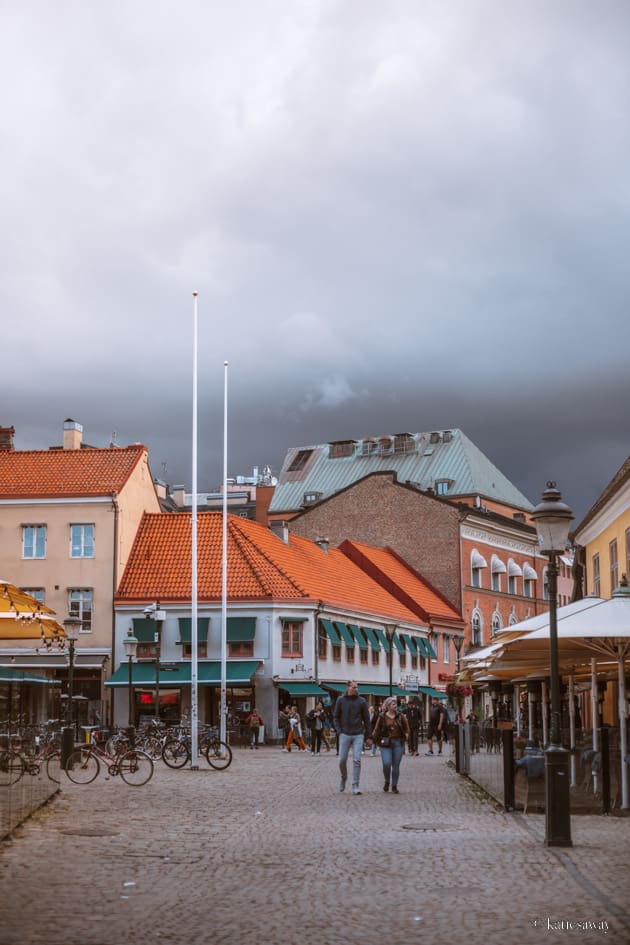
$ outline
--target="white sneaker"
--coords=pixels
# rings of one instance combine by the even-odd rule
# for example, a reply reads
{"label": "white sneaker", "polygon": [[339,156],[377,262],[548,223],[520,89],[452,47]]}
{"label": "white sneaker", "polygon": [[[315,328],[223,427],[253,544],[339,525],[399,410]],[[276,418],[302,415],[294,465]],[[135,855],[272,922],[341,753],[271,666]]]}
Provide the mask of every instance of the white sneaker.
{"label": "white sneaker", "polygon": [[290,750],[286,748],[283,748],[282,751],[284,753],[290,753]]}

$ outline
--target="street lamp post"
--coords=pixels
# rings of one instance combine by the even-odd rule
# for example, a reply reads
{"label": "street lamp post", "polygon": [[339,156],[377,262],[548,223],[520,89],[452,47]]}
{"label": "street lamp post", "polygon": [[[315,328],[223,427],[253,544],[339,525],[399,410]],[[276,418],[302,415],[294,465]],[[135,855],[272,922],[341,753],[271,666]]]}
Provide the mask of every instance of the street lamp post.
{"label": "street lamp post", "polygon": [[79,617],[72,615],[63,620],[65,634],[68,641],[68,656],[69,660],[68,677],[68,686],[65,725],[62,730],[61,749],[61,765],[64,769],[68,759],[73,751],[76,732],[74,727],[73,712],[75,644],[78,638],[81,621]]}
{"label": "street lamp post", "polygon": [[393,694],[393,650],[394,648],[393,641],[395,630],[395,625],[387,625],[385,629],[386,635],[389,645],[389,697],[391,698]]}
{"label": "street lamp post", "polygon": [[130,628],[126,637],[123,642],[126,655],[128,659],[128,735],[129,743],[131,748],[135,747],[135,719],[132,668],[138,642],[137,638],[133,635],[133,630]]}
{"label": "street lamp post", "polygon": [[550,742],[545,751],[545,796],[546,816],[545,845],[550,846],[571,846],[570,800],[569,791],[569,753],[562,747],[560,727],[560,680],[558,668],[557,597],[558,556],[566,549],[570,525],[573,518],[572,510],[562,501],[555,482],[549,480],[541,502],[532,512],[538,535],[540,550],[549,560],[548,570],[550,649],[551,717]]}
{"label": "street lamp post", "polygon": [[160,601],[145,608],[145,616],[149,619],[155,620],[154,642],[156,647],[155,671],[156,675],[154,713],[156,720],[159,721],[160,717],[159,701],[160,697],[160,673],[162,625],[165,618],[165,613],[160,607]]}

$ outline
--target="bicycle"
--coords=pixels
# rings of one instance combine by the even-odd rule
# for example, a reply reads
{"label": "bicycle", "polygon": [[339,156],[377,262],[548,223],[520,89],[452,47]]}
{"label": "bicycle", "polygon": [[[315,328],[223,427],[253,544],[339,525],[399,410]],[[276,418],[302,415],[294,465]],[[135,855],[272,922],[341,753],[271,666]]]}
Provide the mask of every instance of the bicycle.
{"label": "bicycle", "polygon": [[107,767],[108,774],[112,777],[120,775],[127,784],[134,786],[140,786],[146,784],[152,777],[154,770],[154,765],[151,758],[147,753],[137,749],[127,750],[127,746],[122,746],[120,752],[114,755],[110,755],[93,739],[90,744],[79,748],[71,753],[63,769],[68,778],[74,783],[81,784],[87,784],[93,782],[99,774],[102,760]]}
{"label": "bicycle", "polygon": [[[198,739],[199,748],[204,754],[209,765],[216,770],[225,770],[232,762],[232,751],[226,743],[220,741],[214,729],[207,728],[200,733]],[[180,768],[184,766],[191,760],[192,736],[188,733],[174,738],[167,739],[162,750],[162,758],[169,767]]]}

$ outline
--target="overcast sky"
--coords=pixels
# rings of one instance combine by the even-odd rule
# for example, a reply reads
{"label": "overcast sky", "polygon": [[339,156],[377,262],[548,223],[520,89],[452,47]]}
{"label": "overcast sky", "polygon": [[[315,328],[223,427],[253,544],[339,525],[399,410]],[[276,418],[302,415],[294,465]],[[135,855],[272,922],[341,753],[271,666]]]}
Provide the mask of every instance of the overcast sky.
{"label": "overcast sky", "polygon": [[229,475],[250,474],[254,464],[278,471],[288,447],[369,435],[460,427],[534,503],[551,477],[581,517],[629,453],[630,3],[618,2],[355,0],[200,0],[94,3],[5,0],[0,5],[2,279],[0,283],[3,358],[0,424],[16,426],[16,448],[42,448],[61,441],[64,418],[80,421],[89,444],[146,442],[154,475],[190,487],[193,290],[199,290],[199,487],[211,489],[222,479],[223,361],[229,360]]}

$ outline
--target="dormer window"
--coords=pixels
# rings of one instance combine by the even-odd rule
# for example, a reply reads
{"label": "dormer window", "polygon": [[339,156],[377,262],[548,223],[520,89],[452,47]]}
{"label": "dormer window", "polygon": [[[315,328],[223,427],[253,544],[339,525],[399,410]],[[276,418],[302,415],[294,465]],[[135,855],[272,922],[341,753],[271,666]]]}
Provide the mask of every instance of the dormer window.
{"label": "dormer window", "polygon": [[299,450],[294,457],[288,468],[287,472],[294,472],[301,471],[305,466],[313,451],[311,450]]}
{"label": "dormer window", "polygon": [[436,480],[435,485],[435,491],[437,495],[445,495],[449,493],[451,489],[453,484],[453,480],[444,479],[440,480]]}
{"label": "dormer window", "polygon": [[332,459],[348,457],[353,456],[355,451],[356,441],[352,440],[346,441],[336,441],[329,444],[329,458]]}
{"label": "dormer window", "polygon": [[317,503],[322,496],[322,492],[308,492],[304,494],[303,503],[304,506],[311,506]]}

